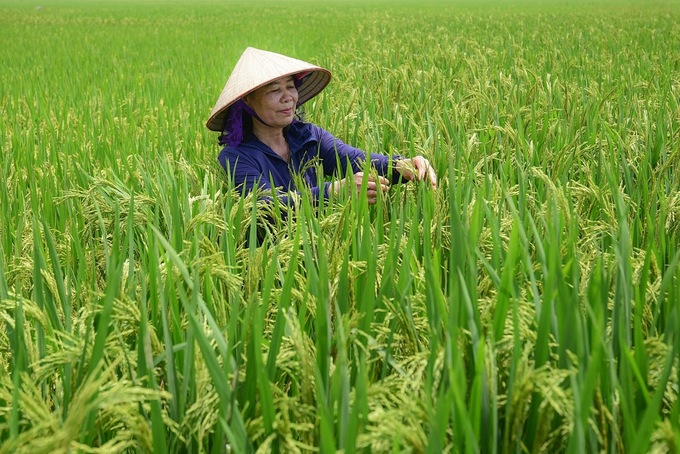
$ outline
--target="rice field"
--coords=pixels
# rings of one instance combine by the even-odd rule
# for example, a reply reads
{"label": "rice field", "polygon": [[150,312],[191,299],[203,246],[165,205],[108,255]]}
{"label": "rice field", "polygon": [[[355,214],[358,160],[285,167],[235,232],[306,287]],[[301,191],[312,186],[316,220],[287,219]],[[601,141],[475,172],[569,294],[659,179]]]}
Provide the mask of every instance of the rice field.
{"label": "rice field", "polygon": [[[264,1],[184,3],[148,0],[141,3],[58,0],[39,2],[0,1],[0,180],[7,181],[0,202],[0,453],[233,452],[671,453],[680,451],[680,265],[680,5],[677,1],[513,2]],[[346,142],[372,152],[427,156],[438,171],[438,190],[414,183],[395,186],[374,206],[344,193],[316,208],[303,191],[290,217],[252,196],[242,197],[217,164],[217,136],[203,126],[236,60],[248,45],[326,66],[335,76],[326,91],[306,105],[306,117]]]}

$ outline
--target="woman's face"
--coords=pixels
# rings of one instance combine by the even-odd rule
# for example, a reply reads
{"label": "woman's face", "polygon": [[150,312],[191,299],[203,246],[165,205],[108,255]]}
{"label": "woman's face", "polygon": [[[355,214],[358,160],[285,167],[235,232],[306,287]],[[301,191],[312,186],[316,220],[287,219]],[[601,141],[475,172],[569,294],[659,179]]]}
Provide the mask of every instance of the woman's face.
{"label": "woman's face", "polygon": [[298,92],[293,81],[293,76],[287,76],[276,80],[258,89],[246,97],[245,101],[257,114],[269,127],[282,128],[291,124],[293,120],[298,99]]}

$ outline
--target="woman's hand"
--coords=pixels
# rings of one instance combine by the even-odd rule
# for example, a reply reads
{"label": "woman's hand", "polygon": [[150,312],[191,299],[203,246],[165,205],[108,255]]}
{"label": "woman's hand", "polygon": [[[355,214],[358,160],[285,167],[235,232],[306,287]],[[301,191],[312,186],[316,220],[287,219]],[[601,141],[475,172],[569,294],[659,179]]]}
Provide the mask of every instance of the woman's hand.
{"label": "woman's hand", "polygon": [[437,177],[433,168],[427,159],[422,156],[417,156],[411,159],[400,159],[396,161],[395,168],[404,178],[411,181],[415,180],[420,181],[428,180],[432,188],[436,190],[437,184]]}
{"label": "woman's hand", "polygon": [[[366,175],[367,183],[366,196],[369,204],[375,204],[378,199],[378,193],[380,192],[384,193],[388,191],[390,186],[390,182],[387,178],[380,176],[370,174]],[[360,193],[364,177],[364,172],[358,172],[351,176],[334,182],[332,186],[334,193],[337,194],[345,187],[349,187],[350,191],[353,195]]]}

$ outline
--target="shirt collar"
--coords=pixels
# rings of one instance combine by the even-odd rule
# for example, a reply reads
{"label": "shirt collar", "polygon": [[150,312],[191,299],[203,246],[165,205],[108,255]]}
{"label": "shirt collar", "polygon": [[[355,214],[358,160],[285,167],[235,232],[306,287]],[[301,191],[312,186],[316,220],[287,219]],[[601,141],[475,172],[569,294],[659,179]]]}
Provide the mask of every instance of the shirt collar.
{"label": "shirt collar", "polygon": [[[314,135],[310,132],[311,126],[307,123],[297,121],[289,126],[284,130],[284,134],[291,150],[291,156],[299,152],[307,149],[309,144],[316,144],[318,141]],[[258,139],[255,135],[251,134],[241,142],[241,147],[252,148],[262,151],[268,155],[277,156],[272,150]]]}
{"label": "shirt collar", "polygon": [[311,126],[307,123],[297,121],[290,125],[285,132],[287,140],[291,150],[291,155],[307,148],[309,144],[318,142],[310,131]]}

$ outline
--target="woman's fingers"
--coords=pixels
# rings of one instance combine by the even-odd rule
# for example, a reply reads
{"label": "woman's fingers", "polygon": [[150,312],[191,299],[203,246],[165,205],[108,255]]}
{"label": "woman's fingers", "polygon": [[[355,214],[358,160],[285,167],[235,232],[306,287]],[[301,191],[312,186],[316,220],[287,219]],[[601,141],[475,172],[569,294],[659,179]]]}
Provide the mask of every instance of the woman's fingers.
{"label": "woman's fingers", "polygon": [[433,189],[437,189],[437,175],[432,166],[428,166],[428,178]]}
{"label": "woman's fingers", "polygon": [[433,167],[431,165],[427,159],[422,156],[417,156],[412,159],[412,164],[416,171],[416,179],[419,181],[427,180],[434,189],[437,185],[437,177]]}
{"label": "woman's fingers", "polygon": [[[381,190],[385,190],[389,189],[390,184],[389,180],[385,178],[380,176],[369,175],[365,178],[367,178],[367,190],[377,190],[379,186]],[[363,172],[357,172],[354,176],[355,186],[356,184],[357,189],[360,189],[363,183],[364,176]]]}
{"label": "woman's fingers", "polygon": [[[384,183],[380,182],[370,181],[367,184],[367,190],[370,191],[375,191],[379,190],[384,192],[385,191],[389,190],[389,184]],[[360,185],[357,187],[360,188]]]}
{"label": "woman's fingers", "polygon": [[387,192],[390,187],[390,182],[387,178],[370,174],[364,176],[364,172],[358,172],[353,175],[354,179],[355,193],[360,194],[364,178],[366,178],[366,196],[369,204],[373,204],[377,203],[379,192]]}
{"label": "woman's fingers", "polygon": [[427,160],[421,156],[418,156],[413,159],[413,163],[417,173],[417,180],[422,181],[425,177],[426,170],[429,164]]}
{"label": "woman's fingers", "polygon": [[426,180],[426,178],[434,189],[437,185],[437,177],[434,169],[427,159],[421,157],[423,162],[422,161],[421,168],[422,172],[421,180]]}

